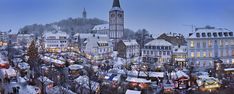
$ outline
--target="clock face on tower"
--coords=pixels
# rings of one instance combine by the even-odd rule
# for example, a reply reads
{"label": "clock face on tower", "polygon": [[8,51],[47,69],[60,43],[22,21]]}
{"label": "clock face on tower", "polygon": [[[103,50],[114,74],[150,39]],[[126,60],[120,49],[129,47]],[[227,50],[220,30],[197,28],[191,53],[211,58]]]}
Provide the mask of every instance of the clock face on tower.
{"label": "clock face on tower", "polygon": [[111,17],[115,17],[115,14],[111,14]]}
{"label": "clock face on tower", "polygon": [[121,18],[124,16],[122,14],[118,14],[118,17]]}

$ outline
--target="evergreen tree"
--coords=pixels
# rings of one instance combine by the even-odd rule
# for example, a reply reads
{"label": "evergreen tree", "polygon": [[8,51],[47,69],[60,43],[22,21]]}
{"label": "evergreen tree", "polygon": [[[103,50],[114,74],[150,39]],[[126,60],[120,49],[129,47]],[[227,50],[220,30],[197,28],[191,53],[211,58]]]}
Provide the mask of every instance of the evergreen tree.
{"label": "evergreen tree", "polygon": [[28,57],[29,55],[28,62],[31,68],[35,67],[35,63],[37,63],[38,57],[38,47],[37,49],[36,44],[34,40],[33,40],[30,45],[27,52]]}

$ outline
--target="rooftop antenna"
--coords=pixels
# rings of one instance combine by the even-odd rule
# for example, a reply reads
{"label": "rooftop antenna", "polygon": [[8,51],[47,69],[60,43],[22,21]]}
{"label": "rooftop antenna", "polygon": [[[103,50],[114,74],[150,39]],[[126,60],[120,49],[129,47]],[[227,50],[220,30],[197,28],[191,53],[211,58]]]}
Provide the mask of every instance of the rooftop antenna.
{"label": "rooftop antenna", "polygon": [[195,31],[196,27],[196,26],[192,24],[190,25],[184,24],[183,26],[191,27],[192,31],[192,33],[196,32],[196,29]]}

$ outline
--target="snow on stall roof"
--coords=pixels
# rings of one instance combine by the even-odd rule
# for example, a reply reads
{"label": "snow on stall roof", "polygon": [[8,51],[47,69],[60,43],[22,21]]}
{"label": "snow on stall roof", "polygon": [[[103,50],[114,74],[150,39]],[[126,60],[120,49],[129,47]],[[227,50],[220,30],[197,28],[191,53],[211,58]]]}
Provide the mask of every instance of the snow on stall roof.
{"label": "snow on stall roof", "polygon": [[53,81],[48,78],[44,76],[40,76],[39,78],[38,76],[38,80],[42,82],[47,85],[51,83],[53,83]]}
{"label": "snow on stall roof", "polygon": [[128,89],[125,94],[141,94],[141,91],[131,90]]}
{"label": "snow on stall roof", "polygon": [[[160,78],[164,77],[164,73],[162,72],[152,72],[150,71],[146,72],[140,71],[139,74],[139,76],[143,77],[147,77],[147,72],[149,75],[149,77],[162,77]],[[128,75],[137,77],[138,75],[138,71],[128,71]]]}
{"label": "snow on stall roof", "polygon": [[185,77],[189,78],[189,76],[185,73],[182,71],[177,71],[176,74],[177,78]]}
{"label": "snow on stall roof", "polygon": [[8,64],[9,62],[5,60],[0,59],[0,64]]}
{"label": "snow on stall roof", "polygon": [[225,71],[234,71],[234,68],[227,68],[225,69],[223,70]]}
{"label": "snow on stall roof", "polygon": [[10,77],[15,77],[16,75],[16,70],[11,67],[8,69],[0,69],[1,72],[0,73],[2,73],[2,76],[8,75],[6,76]]}
{"label": "snow on stall roof", "polygon": [[151,83],[151,80],[147,80],[143,78],[129,77],[127,77],[126,81],[130,82],[143,83]]}
{"label": "snow on stall roof", "polygon": [[55,59],[47,56],[43,56],[45,57],[42,57],[42,59],[48,62],[52,62],[57,64],[61,64],[61,65],[65,64],[65,62],[61,60]]}
{"label": "snow on stall roof", "polygon": [[[85,88],[89,89],[89,80],[88,76],[79,76],[79,77],[75,79],[75,83],[76,82],[81,85],[83,85]],[[91,81],[91,90],[96,91],[99,87],[99,83],[94,81]]]}
{"label": "snow on stall roof", "polygon": [[20,69],[29,69],[30,68],[29,64],[24,62],[25,63],[19,63],[18,66]]}
{"label": "snow on stall roof", "polygon": [[41,90],[37,87],[28,85],[26,87],[22,87],[22,85],[19,90],[19,94],[37,94],[39,92],[36,90]]}
{"label": "snow on stall roof", "polygon": [[77,94],[68,89],[60,86],[56,86],[50,89],[47,89],[47,93],[50,94],[60,94],[61,92],[61,91],[66,94]]}
{"label": "snow on stall roof", "polygon": [[72,64],[74,65],[70,65],[69,68],[70,70],[74,70],[83,69],[84,67],[84,66],[76,64]]}

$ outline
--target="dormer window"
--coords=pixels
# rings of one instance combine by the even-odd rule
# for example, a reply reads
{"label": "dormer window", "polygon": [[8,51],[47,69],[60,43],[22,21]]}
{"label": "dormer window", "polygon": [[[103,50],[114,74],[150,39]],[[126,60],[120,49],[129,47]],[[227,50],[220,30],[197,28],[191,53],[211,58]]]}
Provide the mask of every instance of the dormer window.
{"label": "dormer window", "polygon": [[228,32],[224,32],[224,36],[227,37],[228,36]]}
{"label": "dormer window", "polygon": [[213,33],[213,36],[216,37],[217,37],[217,33]]}
{"label": "dormer window", "polygon": [[200,37],[200,33],[196,33],[196,37]]}
{"label": "dormer window", "polygon": [[206,37],[206,33],[202,33],[202,37]]}
{"label": "dormer window", "polygon": [[222,37],[223,36],[222,32],[220,32],[218,33],[219,37]]}
{"label": "dormer window", "polygon": [[207,36],[210,37],[211,37],[211,33],[207,33]]}
{"label": "dormer window", "polygon": [[229,32],[229,36],[233,36],[233,32]]}

